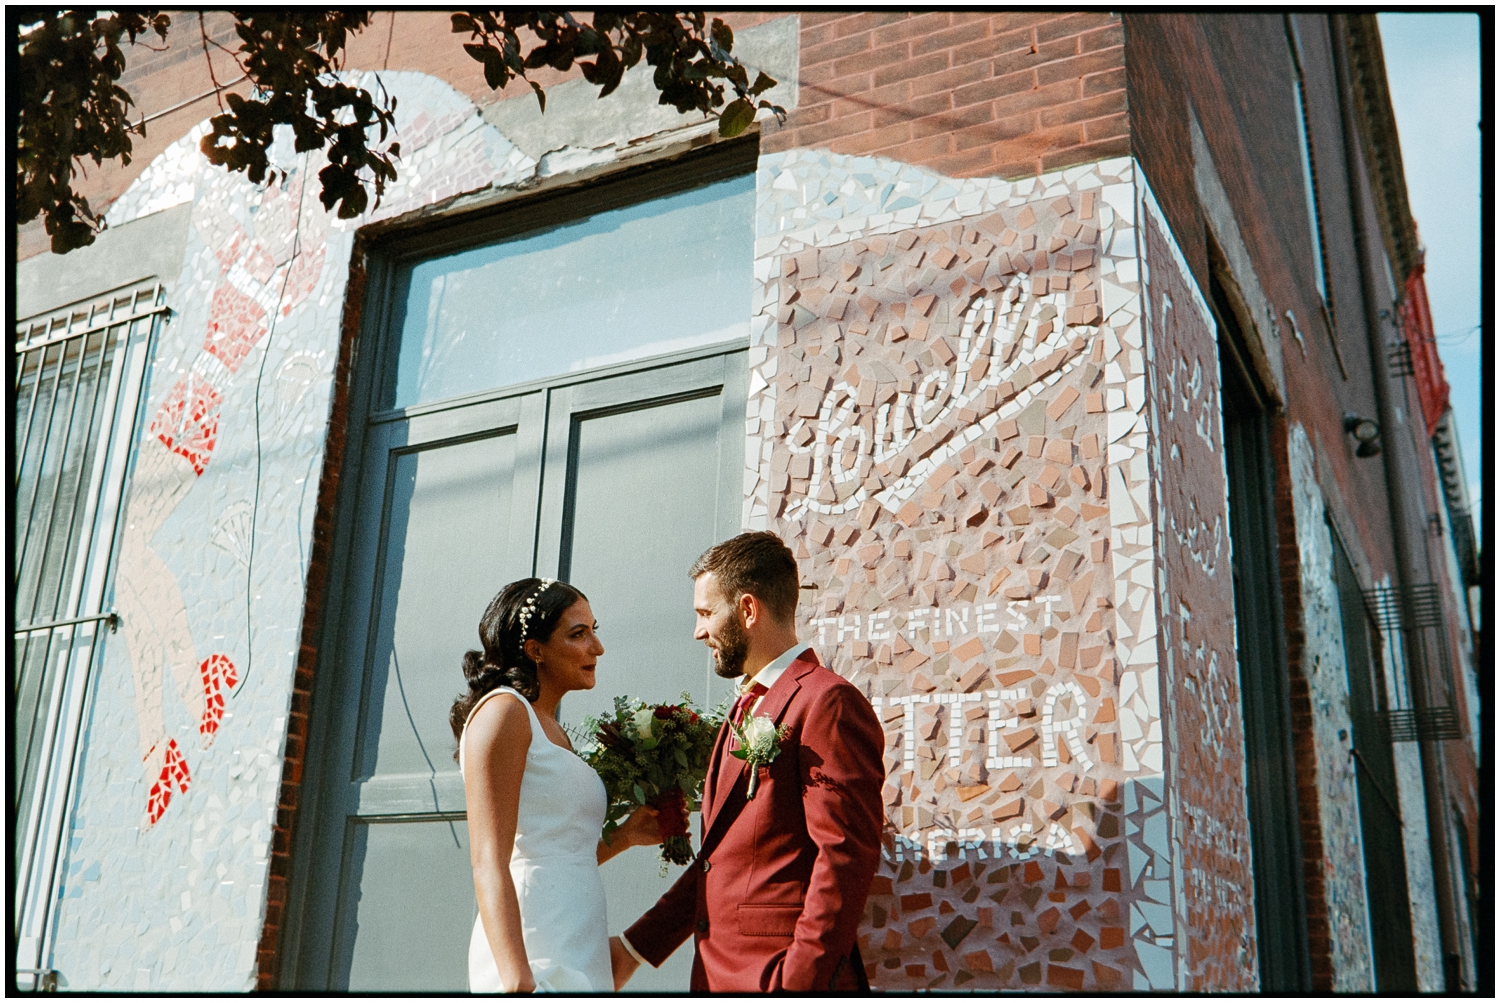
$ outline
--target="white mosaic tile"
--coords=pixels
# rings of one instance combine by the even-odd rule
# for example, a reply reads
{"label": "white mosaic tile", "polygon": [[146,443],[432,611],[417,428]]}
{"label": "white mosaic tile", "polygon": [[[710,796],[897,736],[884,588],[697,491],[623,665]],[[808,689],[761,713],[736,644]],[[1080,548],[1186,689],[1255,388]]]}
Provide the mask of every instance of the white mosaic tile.
{"label": "white mosaic tile", "polygon": [[[122,642],[108,647],[81,753],[76,811],[63,863],[52,965],[65,973],[71,991],[242,991],[254,989],[293,669],[300,638],[303,595],[354,228],[488,187],[530,178],[537,166],[480,119],[476,108],[444,82],[417,73],[381,73],[385,86],[398,97],[399,178],[373,213],[350,222],[333,219],[317,202],[319,155],[295,156],[285,135],[272,151],[290,173],[286,184],[263,188],[208,165],[196,147],[206,122],[167,148],[108,210],[110,226],[192,201],[191,227],[180,276],[161,276],[175,288],[174,315],[159,339],[147,387],[147,400],[117,585]],[[204,655],[231,666],[215,687],[197,676]],[[171,765],[170,746],[183,764],[164,801],[158,772]],[[163,679],[161,652],[168,649],[190,669]],[[215,698],[225,701],[221,719],[212,717]]]}

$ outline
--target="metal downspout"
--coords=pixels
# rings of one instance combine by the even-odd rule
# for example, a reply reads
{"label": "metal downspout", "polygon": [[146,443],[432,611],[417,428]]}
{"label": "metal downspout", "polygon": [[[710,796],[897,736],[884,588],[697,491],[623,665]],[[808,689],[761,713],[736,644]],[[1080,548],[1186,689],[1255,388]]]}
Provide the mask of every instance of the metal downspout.
{"label": "metal downspout", "polygon": [[[1365,319],[1364,329],[1371,359],[1382,444],[1386,453],[1383,463],[1397,571],[1402,592],[1423,577],[1415,573],[1422,563],[1415,553],[1408,531],[1407,504],[1399,469],[1405,464],[1420,470],[1416,458],[1405,451],[1411,437],[1394,434],[1399,425],[1392,396],[1382,328],[1394,325],[1391,319],[1382,324],[1378,320],[1383,309],[1375,298],[1375,281],[1369,255],[1371,249],[1363,214],[1355,203],[1351,209]],[[1440,742],[1429,740],[1419,742],[1439,924],[1442,956],[1439,960],[1446,977],[1448,956],[1460,953],[1451,878],[1444,754]],[[1334,68],[1338,84],[1346,182],[1351,196],[1369,187],[1360,184],[1354,168],[1359,151],[1353,137],[1357,124],[1352,119],[1349,101],[1353,84],[1348,64],[1349,44],[1347,18],[1341,16],[1329,18],[1337,26]],[[1419,686],[1411,686],[1410,662],[1407,663],[1408,683],[1419,712],[1431,707],[1430,680],[1425,658]],[[1461,991],[1459,986],[1444,986],[1447,992]],[[1416,646],[1425,657],[1425,645]],[[1408,463],[1397,464],[1397,456]]]}

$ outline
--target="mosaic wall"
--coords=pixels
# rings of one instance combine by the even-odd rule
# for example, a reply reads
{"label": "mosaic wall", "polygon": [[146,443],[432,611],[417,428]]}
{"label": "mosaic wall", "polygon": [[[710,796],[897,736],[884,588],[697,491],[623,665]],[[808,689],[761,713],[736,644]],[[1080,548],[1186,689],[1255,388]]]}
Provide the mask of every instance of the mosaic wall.
{"label": "mosaic wall", "polygon": [[192,203],[191,228],[180,275],[168,276],[174,313],[154,353],[121,546],[115,596],[122,642],[109,647],[93,698],[60,888],[53,963],[66,989],[115,991],[238,990],[253,988],[296,647],[300,637],[304,582],[354,228],[470,191],[527,178],[536,165],[482,122],[474,106],[444,83],[418,74],[383,73],[383,83],[399,97],[400,180],[372,215],[344,222],[324,213],[317,201],[319,159],[276,149],[290,176],[263,189],[207,164],[196,149],[204,124],[165,150],[111,208],[107,220],[114,227],[176,205]]}
{"label": "mosaic wall", "polygon": [[1151,467],[1157,472],[1155,505],[1163,620],[1164,685],[1173,798],[1172,812],[1177,908],[1186,942],[1178,947],[1183,990],[1254,991],[1259,985],[1253,933],[1255,926],[1235,619],[1216,324],[1152,196],[1146,191],[1143,225],[1146,293],[1149,320]]}
{"label": "mosaic wall", "polygon": [[[1397,742],[1391,746],[1397,782],[1397,800],[1402,822],[1415,961],[1419,992],[1440,994],[1446,988],[1431,848],[1431,840],[1420,747],[1416,742]],[[1402,693],[1394,667],[1405,663],[1399,630],[1384,637],[1382,656],[1388,693]],[[1376,588],[1389,588],[1391,584],[1388,575],[1376,582]]]}
{"label": "mosaic wall", "polygon": [[1315,453],[1304,428],[1296,423],[1290,430],[1288,450],[1299,557],[1304,640],[1302,667],[1307,680],[1312,711],[1319,812],[1323,835],[1324,880],[1335,992],[1374,992],[1375,984],[1355,763],[1352,756],[1353,734],[1348,710],[1349,688],[1340,599],[1335,576],[1333,542],[1316,473]]}
{"label": "mosaic wall", "polygon": [[[956,180],[887,161],[799,150],[760,159],[751,395],[747,413],[746,525],[777,530],[793,547],[818,599],[804,602],[804,631],[836,669],[865,687],[887,728],[888,840],[861,937],[874,985],[889,990],[932,988],[1172,989],[1178,985],[1179,951],[1158,658],[1159,566],[1155,535],[1135,171],[1127,158],[1018,181]],[[1249,943],[1240,912],[1228,915],[1236,949]]]}
{"label": "mosaic wall", "polygon": [[[1198,335],[1144,295],[1140,228],[1144,191],[1128,158],[1018,181],[955,180],[889,161],[794,150],[760,160],[745,522],[783,533],[817,589],[803,629],[836,668],[862,684],[887,727],[888,838],[861,939],[874,984],[885,989],[1167,990],[1201,984],[1253,988],[1254,951],[1243,845],[1243,783],[1215,793],[1195,787],[1212,753],[1237,777],[1238,720],[1211,702],[1238,698],[1224,685],[1223,580],[1204,565],[1220,559],[1212,476],[1181,496],[1162,491],[1163,446],[1196,449],[1201,424],[1154,429],[1151,415],[1191,388],[1186,408],[1217,407],[1211,382],[1192,382],[1191,359],[1210,365]],[[353,233],[358,225],[534,176],[538,168],[444,83],[415,73],[380,74],[400,100],[401,179],[372,216],[341,223],[316,207],[317,160],[279,151],[289,178],[263,190],[206,165],[195,151],[203,126],[166,150],[109,212],[112,225],[192,202],[192,224],[169,325],[156,353],[127,519],[117,600],[125,625],[98,678],[66,860],[54,961],[68,988],[114,990],[252,989],[313,512]],[[1147,248],[1177,310],[1201,309],[1178,257]],[[1203,591],[1195,620],[1167,601],[1179,580]],[[1211,704],[1162,719],[1188,679]],[[1167,358],[1185,365],[1183,381],[1155,386]],[[1170,781],[1180,770],[1190,787],[1180,802]]]}

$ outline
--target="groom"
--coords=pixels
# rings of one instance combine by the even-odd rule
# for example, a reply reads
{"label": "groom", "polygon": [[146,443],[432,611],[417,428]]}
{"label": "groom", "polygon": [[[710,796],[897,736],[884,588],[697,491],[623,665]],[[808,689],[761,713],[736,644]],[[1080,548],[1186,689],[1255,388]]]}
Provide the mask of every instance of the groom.
{"label": "groom", "polygon": [[771,765],[761,766],[758,787],[748,796],[750,765],[730,754],[738,747],[727,725],[719,732],[703,794],[701,848],[695,861],[658,903],[611,945],[618,986],[644,961],[659,967],[690,934],[696,941],[691,990],[734,993],[868,990],[857,947],[857,930],[881,851],[884,732],[863,693],[821,664],[812,650],[796,641],[795,616],[799,585],[795,556],[775,534],[746,533],[708,549],[692,566],[697,637],[711,649],[719,676],[741,680],[732,719],[764,718],[790,729]]}

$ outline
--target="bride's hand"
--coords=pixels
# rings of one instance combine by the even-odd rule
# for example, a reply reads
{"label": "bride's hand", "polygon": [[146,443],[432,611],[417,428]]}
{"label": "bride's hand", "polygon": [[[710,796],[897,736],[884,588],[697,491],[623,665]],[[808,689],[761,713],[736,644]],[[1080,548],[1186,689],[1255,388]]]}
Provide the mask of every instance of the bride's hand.
{"label": "bride's hand", "polygon": [[529,966],[522,971],[513,974],[515,984],[505,985],[513,980],[502,978],[502,992],[509,993],[534,993],[536,989],[536,984]]}
{"label": "bride's hand", "polygon": [[658,822],[659,812],[654,806],[644,805],[634,810],[616,830],[614,834],[614,840],[623,840],[623,846],[646,846],[659,845],[662,841]]}
{"label": "bride's hand", "polygon": [[611,936],[609,942],[612,971],[615,991],[619,992],[633,975],[639,966],[639,962],[628,952],[619,936]]}

